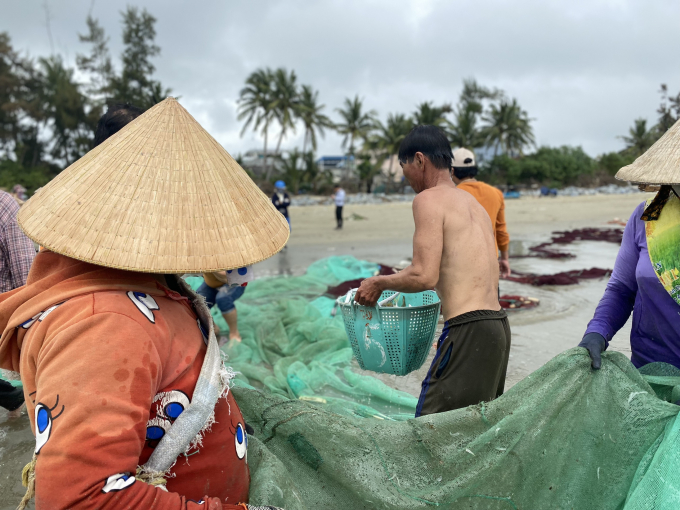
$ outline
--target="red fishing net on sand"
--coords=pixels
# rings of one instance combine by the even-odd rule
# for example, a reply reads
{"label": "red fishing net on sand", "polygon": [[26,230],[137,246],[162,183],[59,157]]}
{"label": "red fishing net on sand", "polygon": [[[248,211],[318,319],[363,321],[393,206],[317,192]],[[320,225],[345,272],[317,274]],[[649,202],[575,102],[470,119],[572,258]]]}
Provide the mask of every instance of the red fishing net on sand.
{"label": "red fishing net on sand", "polygon": [[[512,258],[526,258],[530,257],[545,258],[574,258],[573,254],[549,248],[554,245],[566,245],[576,241],[602,241],[621,244],[624,229],[618,228],[609,228],[605,229],[595,228],[585,228],[568,231],[554,232],[551,241],[529,248],[531,254],[515,256]],[[553,285],[569,285],[578,284],[580,280],[603,278],[611,275],[611,269],[593,268],[587,269],[575,270],[545,275],[515,271],[506,279],[510,281],[536,286]]]}
{"label": "red fishing net on sand", "polygon": [[535,286],[554,285],[569,285],[578,284],[581,279],[594,279],[606,277],[612,274],[610,269],[592,268],[591,269],[575,270],[545,275],[539,275],[531,273],[526,273],[517,271],[513,271],[511,275],[505,279],[510,281],[527,284]]}
{"label": "red fishing net on sand", "polygon": [[513,255],[512,258],[526,258],[531,257],[561,259],[562,258],[575,258],[573,254],[549,248],[554,245],[565,245],[577,241],[603,241],[621,244],[623,233],[623,229],[617,228],[608,228],[604,229],[598,228],[584,228],[569,231],[553,232],[551,241],[543,243],[529,248],[530,254],[524,255]]}

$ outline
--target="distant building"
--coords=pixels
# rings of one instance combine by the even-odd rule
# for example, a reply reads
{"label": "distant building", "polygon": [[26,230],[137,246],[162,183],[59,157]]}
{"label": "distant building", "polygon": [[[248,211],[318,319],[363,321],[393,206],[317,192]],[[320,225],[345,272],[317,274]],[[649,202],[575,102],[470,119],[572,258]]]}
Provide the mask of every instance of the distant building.
{"label": "distant building", "polygon": [[354,160],[354,156],[323,156],[318,159],[316,163],[321,171],[330,171],[333,177],[333,182],[336,183],[351,176],[352,169]]}
{"label": "distant building", "polygon": [[[241,162],[242,166],[250,170],[256,175],[260,176],[264,174],[264,151],[256,149],[251,149],[243,154],[241,157]],[[281,162],[279,158],[279,154],[285,155],[287,151],[282,151],[281,153],[267,152],[267,166],[277,172],[281,167]]]}

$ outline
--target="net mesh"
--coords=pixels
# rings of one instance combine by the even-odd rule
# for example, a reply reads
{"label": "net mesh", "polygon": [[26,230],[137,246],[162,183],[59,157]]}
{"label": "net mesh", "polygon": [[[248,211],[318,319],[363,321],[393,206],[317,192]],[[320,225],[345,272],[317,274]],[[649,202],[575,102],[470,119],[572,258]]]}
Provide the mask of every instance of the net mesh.
{"label": "net mesh", "polygon": [[[285,509],[352,508],[409,509],[431,507],[478,509],[592,508],[637,510],[679,508],[680,475],[678,406],[669,403],[680,399],[680,369],[656,362],[638,372],[621,353],[604,353],[602,370],[593,373],[587,353],[578,347],[561,354],[492,402],[412,420],[417,398],[391,388],[375,378],[352,371],[351,352],[339,313],[332,318],[333,299],[323,296],[329,286],[375,274],[380,267],[348,257],[335,257],[314,263],[305,276],[274,278],[253,282],[237,305],[242,344],[230,343],[225,349],[235,370],[240,372],[234,394],[248,424],[256,430],[249,443],[248,460],[252,472],[250,503],[276,505]],[[214,311],[218,324],[226,329],[218,312]]]}
{"label": "net mesh", "polygon": [[[601,370],[593,372],[585,349],[574,348],[562,353],[494,401],[450,412],[413,419],[416,401],[410,394],[394,390],[377,379],[352,371],[351,351],[339,313],[332,318],[333,299],[324,296],[329,286],[373,275],[380,267],[348,257],[335,257],[314,263],[305,276],[274,278],[252,282],[237,306],[243,343],[227,345],[230,363],[240,374],[232,390],[245,419],[254,430],[246,453],[251,472],[250,504],[273,505],[289,510],[348,509],[413,509],[437,506],[449,509],[495,510],[518,509],[580,509],[668,510],[680,508],[680,424],[676,402],[680,399],[680,369],[657,362],[636,370],[622,353],[605,353]],[[0,486],[1,508],[14,508],[24,491],[15,476],[31,458],[35,440],[26,422],[5,421],[0,427],[7,448],[2,458],[7,473],[14,473]],[[216,321],[226,330],[222,317],[214,310]],[[189,279],[194,287],[200,284],[200,278]]]}
{"label": "net mesh", "polygon": [[[408,419],[414,415],[418,399],[407,393],[393,389],[376,378],[356,373],[351,370],[352,353],[340,310],[335,308],[335,298],[326,296],[327,289],[346,281],[373,276],[381,270],[379,265],[344,256],[323,259],[311,265],[305,275],[293,277],[279,277],[257,280],[249,284],[242,298],[236,302],[241,342],[230,341],[223,349],[235,371],[239,372],[236,383],[246,387],[265,389],[276,395],[324,403],[329,410],[349,416],[374,416],[396,420]],[[216,306],[211,312],[222,332],[227,331],[227,325]],[[191,277],[186,280],[195,289],[201,284],[201,278]]]}
{"label": "net mesh", "polygon": [[256,430],[249,446],[248,460],[251,468],[251,502],[273,504],[287,509],[356,508],[414,509],[432,506],[467,509],[534,509],[538,508],[615,509],[637,510],[678,508],[679,473],[677,407],[659,398],[640,373],[619,353],[606,353],[601,371],[592,373],[588,354],[576,347],[560,355],[509,390],[505,395],[494,401],[460,410],[399,422],[337,415],[323,406],[244,388],[233,390],[247,423]]}

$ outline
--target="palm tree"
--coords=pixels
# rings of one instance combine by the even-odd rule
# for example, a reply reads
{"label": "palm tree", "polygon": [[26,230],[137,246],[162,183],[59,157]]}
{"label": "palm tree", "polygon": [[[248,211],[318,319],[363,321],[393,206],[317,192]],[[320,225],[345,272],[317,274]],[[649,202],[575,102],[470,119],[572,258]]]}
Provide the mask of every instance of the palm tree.
{"label": "palm tree", "polygon": [[303,179],[303,172],[300,168],[300,164],[302,157],[302,155],[297,148],[289,152],[287,157],[285,158],[280,155],[276,156],[279,161],[281,161],[280,176],[286,183],[287,188],[294,194],[298,193],[300,185]]}
{"label": "palm tree", "polygon": [[629,129],[629,136],[623,136],[619,137],[626,143],[626,152],[636,158],[645,152],[656,140],[656,134],[653,128],[648,130],[646,126],[646,119],[639,118],[634,121],[634,126]]}
{"label": "palm tree", "polygon": [[301,89],[299,101],[299,117],[305,127],[305,132],[302,153],[307,154],[307,144],[311,144],[312,151],[316,151],[317,145],[317,139],[316,135],[317,131],[323,138],[325,128],[331,128],[333,125],[329,118],[321,112],[326,106],[318,104],[318,91],[314,91],[310,85],[303,85]]}
{"label": "palm tree", "polygon": [[523,154],[524,147],[534,144],[533,130],[530,124],[531,120],[526,111],[522,110],[515,98],[511,102],[503,97],[498,103],[490,105],[488,113],[482,117],[487,124],[483,131],[487,145],[494,145],[494,155],[497,155],[499,148],[508,155]]}
{"label": "palm tree", "polygon": [[389,114],[385,125],[378,121],[376,125],[377,132],[374,138],[374,146],[382,150],[386,158],[390,158],[390,163],[388,173],[392,177],[393,171],[394,155],[398,154],[401,142],[413,127],[413,121],[404,114]]}
{"label": "palm tree", "polygon": [[265,175],[269,175],[267,155],[268,131],[272,120],[274,116],[274,110],[272,106],[273,100],[273,88],[274,76],[270,68],[259,69],[250,74],[246,80],[245,86],[240,92],[238,112],[238,120],[247,119],[239,135],[243,136],[247,128],[252,125],[253,131],[257,131],[261,128],[260,134],[264,137],[263,164],[263,168]]}
{"label": "palm tree", "polygon": [[477,126],[477,122],[479,113],[474,104],[465,103],[460,105],[455,114],[455,123],[447,121],[447,134],[453,147],[473,149],[484,145],[484,138]]}
{"label": "palm tree", "polygon": [[461,105],[465,104],[471,106],[477,113],[481,113],[483,109],[483,100],[498,100],[503,98],[503,92],[497,89],[490,89],[478,84],[475,79],[463,79],[463,88],[460,95],[459,102]]}
{"label": "palm tree", "polygon": [[344,136],[342,144],[343,148],[349,146],[348,154],[354,157],[354,141],[360,138],[365,140],[370,132],[374,129],[376,113],[373,109],[367,112],[363,112],[363,100],[357,95],[354,99],[346,98],[344,102],[344,107],[336,110],[342,118],[342,122],[336,125],[336,130]]}
{"label": "palm tree", "polygon": [[413,122],[417,125],[431,125],[440,126],[444,124],[446,120],[444,115],[452,112],[452,108],[450,104],[444,104],[439,107],[434,107],[431,102],[424,102],[417,105],[416,110],[413,114]]}
{"label": "palm tree", "polygon": [[284,68],[279,68],[274,73],[273,86],[274,84],[273,99],[271,107],[279,124],[280,132],[275,152],[278,155],[282,141],[290,128],[295,132],[295,120],[300,111],[299,94],[296,75],[294,71],[287,72]]}
{"label": "palm tree", "polygon": [[304,172],[302,181],[306,188],[311,189],[315,194],[320,187],[330,187],[332,184],[332,174],[330,170],[322,171],[316,162],[312,151],[303,154],[302,163]]}

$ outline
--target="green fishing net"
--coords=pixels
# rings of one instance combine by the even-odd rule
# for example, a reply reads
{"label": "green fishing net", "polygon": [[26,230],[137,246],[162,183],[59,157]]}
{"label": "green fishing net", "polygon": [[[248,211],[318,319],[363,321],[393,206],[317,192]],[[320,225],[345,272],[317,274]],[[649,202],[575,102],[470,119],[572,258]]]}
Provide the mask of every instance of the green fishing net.
{"label": "green fishing net", "polygon": [[[380,417],[384,419],[400,420],[413,417],[418,400],[412,395],[391,388],[376,378],[359,374],[351,370],[352,351],[345,331],[341,312],[332,317],[335,299],[325,295],[328,288],[346,281],[373,276],[379,272],[379,265],[344,256],[323,259],[311,265],[304,276],[265,278],[250,283],[242,297],[236,303],[241,342],[230,341],[222,350],[228,355],[228,363],[238,374],[235,384],[267,390],[271,393],[293,399],[299,399],[324,403],[327,409],[344,415]],[[213,307],[212,313],[218,326],[225,335],[228,328],[217,307]],[[202,283],[202,278],[192,277],[186,280],[194,289]]]}
{"label": "green fishing net", "polygon": [[336,415],[320,405],[238,387],[233,391],[247,423],[256,431],[249,444],[248,458],[252,474],[251,503],[275,504],[286,509],[410,509],[437,506],[454,509],[680,509],[680,460],[677,415],[679,407],[660,399],[641,375],[620,352],[605,354],[601,371],[593,372],[586,351],[576,347],[560,355],[510,389],[505,395],[494,401],[460,410],[399,422]]}
{"label": "green fishing net", "polygon": [[[582,348],[571,348],[528,376],[496,400],[463,409],[414,419],[416,398],[388,387],[377,379],[352,371],[351,350],[339,315],[332,318],[333,298],[323,296],[329,286],[374,274],[379,266],[347,257],[335,257],[314,263],[304,276],[267,278],[251,283],[237,304],[242,342],[227,344],[228,363],[239,373],[232,390],[245,419],[255,432],[249,439],[247,458],[251,472],[250,504],[275,505],[287,510],[410,509],[437,507],[448,509],[497,510],[591,509],[668,510],[680,508],[680,407],[670,403],[680,400],[680,369],[658,362],[636,370],[620,352],[604,353],[601,371],[591,371],[589,355]],[[15,475],[30,458],[35,443],[28,427],[5,421],[0,428],[14,446],[0,454],[12,477],[0,486],[0,493],[12,507],[24,491]],[[218,324],[227,331],[218,310],[213,310]],[[195,288],[201,283],[200,277],[188,280]]]}
{"label": "green fishing net", "polygon": [[680,399],[680,370],[660,362],[637,371],[623,354],[605,352],[601,371],[591,371],[588,353],[579,347],[566,351],[510,389],[498,400],[464,409],[413,419],[416,398],[391,389],[375,378],[352,372],[351,353],[340,316],[332,318],[333,299],[323,296],[327,287],[348,280],[371,276],[379,267],[344,256],[317,261],[304,276],[271,278],[253,282],[237,305],[243,343],[227,345],[228,363],[241,373],[233,391],[247,423],[256,430],[249,443],[248,460],[251,470],[251,504],[273,504],[286,509],[411,509],[435,506],[454,509],[680,509],[680,424],[676,419],[679,407],[671,403]]}

